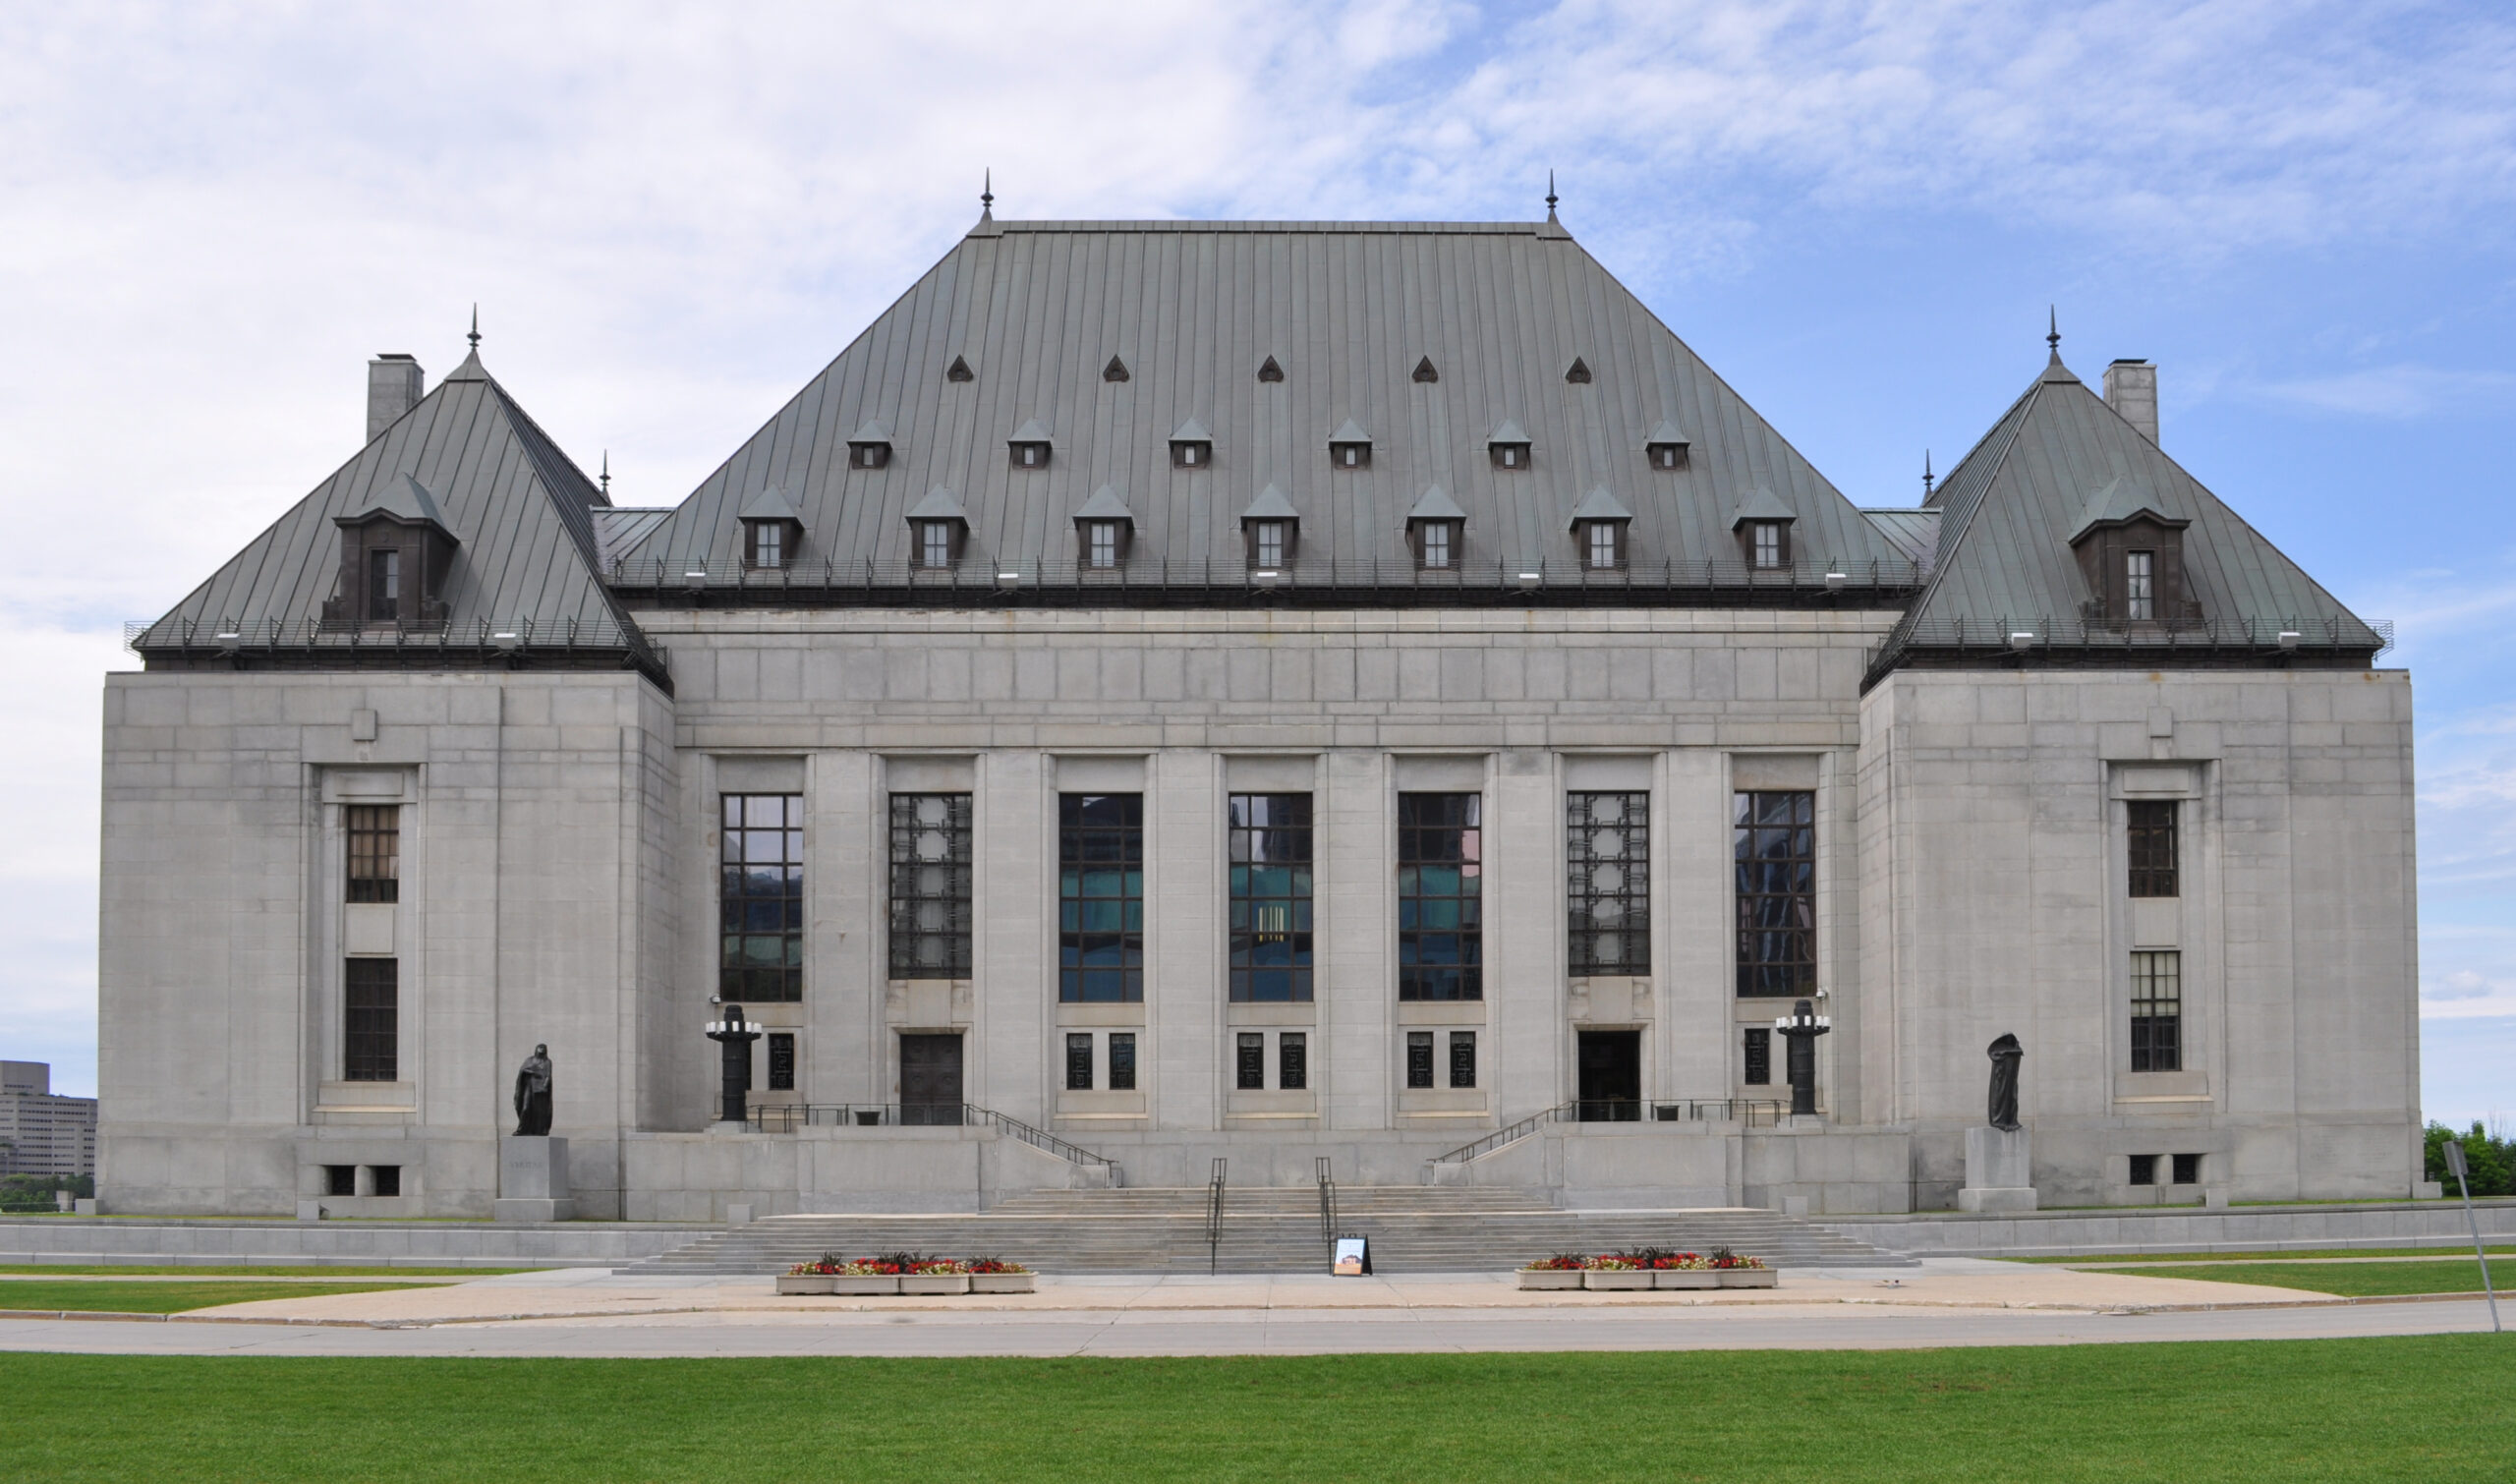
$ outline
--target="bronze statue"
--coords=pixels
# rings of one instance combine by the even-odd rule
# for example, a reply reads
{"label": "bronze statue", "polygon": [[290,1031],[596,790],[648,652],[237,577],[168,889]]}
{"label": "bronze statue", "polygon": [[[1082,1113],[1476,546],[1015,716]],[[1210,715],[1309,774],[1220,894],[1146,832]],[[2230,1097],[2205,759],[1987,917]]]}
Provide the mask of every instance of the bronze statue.
{"label": "bronze statue", "polygon": [[2020,1065],[2024,1056],[2023,1048],[2015,1035],[2004,1033],[1986,1049],[1994,1066],[1989,1083],[1987,1120],[1991,1127],[2004,1131],[2017,1131],[2021,1126],[2018,1115],[2020,1077]]}
{"label": "bronze statue", "polygon": [[517,1075],[513,1101],[519,1122],[515,1131],[518,1136],[548,1136],[552,1119],[552,1063],[548,1057],[546,1044],[537,1044],[534,1053],[523,1063]]}

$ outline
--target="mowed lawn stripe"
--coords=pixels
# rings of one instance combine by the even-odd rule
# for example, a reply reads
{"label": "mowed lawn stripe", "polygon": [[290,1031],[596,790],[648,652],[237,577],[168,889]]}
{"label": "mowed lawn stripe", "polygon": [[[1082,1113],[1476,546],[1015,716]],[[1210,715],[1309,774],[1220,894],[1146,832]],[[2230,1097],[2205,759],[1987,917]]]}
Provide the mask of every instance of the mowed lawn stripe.
{"label": "mowed lawn stripe", "polygon": [[439,1285],[381,1283],[312,1284],[304,1283],[274,1284],[244,1281],[116,1283],[109,1281],[47,1282],[39,1280],[0,1279],[0,1309],[50,1311],[170,1313],[267,1299],[315,1297]]}

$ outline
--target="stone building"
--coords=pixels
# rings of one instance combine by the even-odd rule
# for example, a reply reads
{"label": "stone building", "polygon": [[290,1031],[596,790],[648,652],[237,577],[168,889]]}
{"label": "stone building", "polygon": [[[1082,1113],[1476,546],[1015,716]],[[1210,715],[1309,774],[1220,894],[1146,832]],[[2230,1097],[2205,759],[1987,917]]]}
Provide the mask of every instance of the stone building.
{"label": "stone building", "polygon": [[[1858,509],[1549,216],[1539,225],[981,221],[678,506],[619,509],[472,354],[431,389],[407,355],[372,363],[367,443],[135,642],[145,671],[110,677],[105,708],[100,1193],[108,1210],[267,1213],[327,1193],[342,1212],[486,1215],[515,1064],[547,1043],[581,1216],[984,1207],[1001,1192],[1108,1181],[1291,1183],[1325,1154],[1342,1180],[1506,1183],[1581,1205],[1766,1205],[1845,1213],[1951,1206],[1996,1035],[2021,1037],[2035,1183],[2046,1203],[2407,1196],[2418,1171],[2410,683],[2373,663],[2385,643],[2160,449],[2154,368],[2117,361],[2093,391],[2053,354],[1920,507]],[[758,1031],[731,1120],[706,1028],[737,1005]]]}

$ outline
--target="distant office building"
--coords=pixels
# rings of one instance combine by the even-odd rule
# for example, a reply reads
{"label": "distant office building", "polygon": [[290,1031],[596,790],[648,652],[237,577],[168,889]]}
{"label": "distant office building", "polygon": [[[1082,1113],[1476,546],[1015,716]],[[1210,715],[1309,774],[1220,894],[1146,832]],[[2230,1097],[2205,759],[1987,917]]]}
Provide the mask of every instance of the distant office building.
{"label": "distant office building", "polygon": [[95,1172],[97,1100],[51,1094],[48,1062],[0,1061],[0,1173],[81,1176]]}

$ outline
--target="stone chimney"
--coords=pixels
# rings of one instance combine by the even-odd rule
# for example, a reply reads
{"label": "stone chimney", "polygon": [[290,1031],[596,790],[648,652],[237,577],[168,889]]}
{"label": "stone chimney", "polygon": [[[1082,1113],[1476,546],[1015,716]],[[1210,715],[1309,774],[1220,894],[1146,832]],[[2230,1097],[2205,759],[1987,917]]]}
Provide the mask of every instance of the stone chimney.
{"label": "stone chimney", "polygon": [[2154,444],[2160,439],[2157,392],[2157,369],[2146,360],[2126,358],[2114,361],[2106,368],[2103,377],[2104,400]]}
{"label": "stone chimney", "polygon": [[[410,354],[382,352],[370,362],[367,431],[370,442],[395,423],[422,399],[424,378],[423,369]],[[2110,371],[2107,385],[2110,399],[2112,383]]]}

